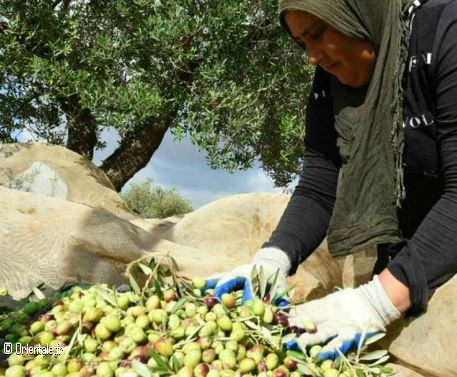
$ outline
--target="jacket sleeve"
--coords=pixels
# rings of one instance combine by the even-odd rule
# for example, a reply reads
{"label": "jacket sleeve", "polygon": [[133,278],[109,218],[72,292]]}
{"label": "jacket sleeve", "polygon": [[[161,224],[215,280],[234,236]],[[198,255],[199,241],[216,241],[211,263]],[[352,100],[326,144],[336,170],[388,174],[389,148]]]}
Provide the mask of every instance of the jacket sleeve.
{"label": "jacket sleeve", "polygon": [[316,72],[306,111],[305,142],[305,150],[303,168],[298,183],[284,212],[275,230],[268,241],[263,246],[275,246],[286,252],[292,264],[291,275],[295,272],[299,264],[309,256],[319,245],[325,237],[334,204],[339,168],[339,159],[336,144],[336,134],[333,124],[332,100],[330,94],[330,83],[327,74],[318,68]]}
{"label": "jacket sleeve", "polygon": [[439,155],[444,176],[444,190],[442,194],[425,217],[412,237],[406,242],[399,253],[388,266],[389,271],[398,279],[409,287],[413,306],[406,315],[411,317],[418,316],[426,311],[428,301],[435,289],[451,278],[457,271],[457,117],[457,1],[453,1],[450,5],[452,9],[444,10],[437,32],[433,54],[437,59],[436,82],[436,104],[435,123]]}

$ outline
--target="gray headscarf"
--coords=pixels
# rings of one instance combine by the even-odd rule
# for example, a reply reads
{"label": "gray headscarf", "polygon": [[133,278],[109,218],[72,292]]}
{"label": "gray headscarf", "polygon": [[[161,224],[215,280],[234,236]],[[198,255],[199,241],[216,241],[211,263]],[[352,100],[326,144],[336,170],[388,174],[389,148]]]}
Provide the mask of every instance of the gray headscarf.
{"label": "gray headscarf", "polygon": [[[342,164],[334,209],[328,232],[328,242],[330,251],[336,255],[353,253],[379,243],[395,242],[400,239],[397,215],[397,207],[404,195],[402,176],[402,157],[403,141],[402,122],[403,92],[401,83],[406,59],[409,36],[409,8],[413,0],[279,0],[279,8],[281,20],[286,9],[302,10],[311,13],[346,35],[370,41],[375,45],[377,56],[375,69],[362,104],[356,107],[344,106],[336,106],[335,121]],[[333,85],[332,90],[334,100],[345,98],[356,92],[343,85]]]}

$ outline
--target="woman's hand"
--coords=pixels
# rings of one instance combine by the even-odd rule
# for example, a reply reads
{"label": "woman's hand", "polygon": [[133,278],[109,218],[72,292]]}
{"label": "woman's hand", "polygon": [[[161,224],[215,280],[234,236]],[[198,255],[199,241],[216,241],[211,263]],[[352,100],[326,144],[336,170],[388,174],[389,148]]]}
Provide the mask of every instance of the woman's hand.
{"label": "woman's hand", "polygon": [[347,288],[328,295],[323,298],[299,305],[290,311],[289,325],[305,328],[315,325],[315,331],[309,331],[285,346],[289,348],[299,347],[305,352],[306,348],[316,344],[325,344],[318,356],[323,359],[334,359],[338,356],[339,352],[346,353],[351,349],[356,348],[361,338],[362,334],[371,335],[378,332],[384,331],[388,324],[400,317],[401,313],[393,303],[382,284],[380,278],[376,275],[372,281],[357,288]]}
{"label": "woman's hand", "polygon": [[241,265],[231,271],[218,275],[207,278],[206,284],[206,288],[214,288],[214,295],[220,299],[222,294],[234,291],[243,290],[242,303],[254,299],[254,294],[251,282],[251,277],[253,270],[262,268],[265,276],[270,277],[277,274],[277,292],[281,292],[286,290],[286,280],[290,267],[290,262],[287,256],[284,252],[277,248],[268,247],[260,249],[256,254],[252,262],[247,264]]}

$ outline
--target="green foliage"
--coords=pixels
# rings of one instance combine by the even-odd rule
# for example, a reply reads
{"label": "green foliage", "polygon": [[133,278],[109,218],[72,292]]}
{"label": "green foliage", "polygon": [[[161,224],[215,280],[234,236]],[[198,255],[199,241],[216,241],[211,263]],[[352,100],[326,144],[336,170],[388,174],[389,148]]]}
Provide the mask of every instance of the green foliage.
{"label": "green foliage", "polygon": [[[0,140],[12,141],[25,130],[35,138],[58,144],[70,143],[68,127],[84,120],[81,114],[89,114],[97,140],[94,147],[103,147],[100,132],[105,127],[116,127],[127,147],[133,144],[135,134],[144,128],[171,129],[176,138],[181,139],[187,135],[198,148],[206,150],[210,167],[232,171],[249,168],[257,159],[279,186],[288,183],[299,169],[302,148],[304,111],[312,70],[305,64],[303,52],[279,26],[276,1],[244,0],[94,0],[88,1],[0,0],[0,13],[4,18],[0,33]],[[143,152],[152,155],[157,145]]]}
{"label": "green foliage", "polygon": [[145,218],[164,218],[176,215],[182,215],[192,211],[193,209],[190,202],[182,197],[177,193],[175,188],[165,189],[158,186],[153,186],[153,180],[149,178],[145,181],[140,183],[132,183],[126,191],[120,194],[129,208]]}

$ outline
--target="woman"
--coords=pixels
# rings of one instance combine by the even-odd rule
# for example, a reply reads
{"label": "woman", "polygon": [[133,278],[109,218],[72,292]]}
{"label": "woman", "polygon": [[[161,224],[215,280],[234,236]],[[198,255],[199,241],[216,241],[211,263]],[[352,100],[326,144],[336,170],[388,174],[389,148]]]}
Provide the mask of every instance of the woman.
{"label": "woman", "polygon": [[267,273],[280,272],[283,283],[327,236],[330,252],[337,256],[355,253],[374,245],[379,255],[371,281],[357,288],[344,289],[320,299],[300,305],[290,318],[290,324],[301,325],[308,320],[316,322],[318,331],[314,334],[304,333],[297,342],[303,348],[316,343],[326,343],[321,357],[334,359],[339,351],[346,352],[357,343],[361,333],[383,331],[387,325],[402,315],[413,318],[425,312],[428,301],[434,290],[457,273],[457,122],[457,0],[404,1],[400,0],[279,0],[280,21],[288,33],[307,51],[308,63],[316,66],[313,88],[307,104],[304,168],[298,185],[276,229],[252,262],[225,274],[215,281],[217,294],[245,287],[245,298],[252,296],[248,276],[254,265],[261,265]]}

